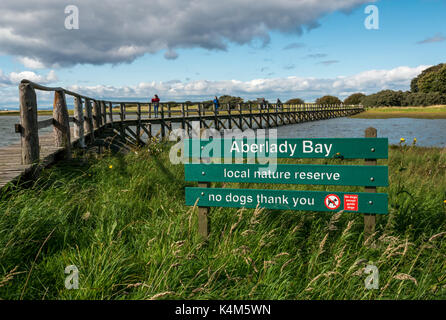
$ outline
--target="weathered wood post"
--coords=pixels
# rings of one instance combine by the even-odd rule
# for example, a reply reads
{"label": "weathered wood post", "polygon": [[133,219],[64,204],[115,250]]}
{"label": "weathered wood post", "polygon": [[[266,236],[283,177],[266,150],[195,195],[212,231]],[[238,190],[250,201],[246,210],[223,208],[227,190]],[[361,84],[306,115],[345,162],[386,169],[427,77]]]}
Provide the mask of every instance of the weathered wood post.
{"label": "weathered wood post", "polygon": [[91,101],[90,99],[86,99],[85,102],[85,115],[86,119],[85,124],[85,132],[88,134],[90,134],[90,142],[93,143],[95,139],[94,134],[93,125],[93,121],[92,108]]}
{"label": "weathered wood post", "polygon": [[120,131],[121,137],[124,141],[125,139],[125,131],[124,122],[123,122],[125,119],[125,105],[124,103],[120,103]]}
{"label": "weathered wood post", "polygon": [[64,91],[60,90],[61,91],[55,91],[54,98],[53,110],[53,114],[54,124],[53,129],[55,141],[55,146],[64,148],[63,154],[65,158],[70,159],[71,157],[71,142],[70,135],[69,116],[66,101],[65,95]]}
{"label": "weathered wood post", "polygon": [[[209,213],[210,209],[209,207],[198,207],[198,230],[199,234],[203,239],[203,240],[207,241],[209,237],[210,229]],[[208,188],[210,187],[210,183],[208,182],[198,182],[198,187],[203,188]]]}
{"label": "weathered wood post", "polygon": [[139,102],[137,105],[137,126],[136,130],[137,140],[137,144],[140,145],[142,144],[141,137],[141,105]]}
{"label": "weathered wood post", "polygon": [[181,106],[181,126],[182,130],[185,130],[185,112],[184,103],[182,103]]}
{"label": "weathered wood post", "polygon": [[75,96],[74,99],[74,119],[75,117],[74,124],[74,137],[75,139],[79,139],[79,144],[80,148],[85,148],[84,125],[84,118],[83,111],[82,100],[79,96]]}
{"label": "weathered wood post", "polygon": [[238,104],[239,110],[239,126],[240,130],[243,130],[243,120],[242,109],[242,105],[240,104]]}
{"label": "weathered wood post", "polygon": [[22,82],[19,86],[20,112],[21,124],[21,159],[22,164],[31,164],[39,160],[40,156],[40,150],[38,133],[37,110],[37,100],[35,91],[31,84]]}
{"label": "weathered wood post", "polygon": [[229,104],[228,105],[228,109],[229,123],[228,128],[231,129],[232,129],[232,120],[233,122],[231,110]]}
{"label": "weathered wood post", "polygon": [[94,120],[93,124],[93,128],[96,129],[100,128],[101,124],[101,113],[99,103],[99,101],[93,100],[93,116]]}
{"label": "weathered wood post", "polygon": [[214,121],[216,129],[219,130],[220,126],[218,119],[218,113],[217,113],[218,111],[214,108],[213,107],[214,111]]}
{"label": "weathered wood post", "polygon": [[164,112],[164,104],[162,104],[160,105],[161,109],[161,137],[163,141],[165,137],[165,129]]}
{"label": "weathered wood post", "polygon": [[[373,235],[375,231],[376,219],[376,215],[374,214],[364,214],[364,242],[365,242]],[[377,131],[374,127],[370,127],[365,130],[365,137],[368,138],[376,138],[377,136]],[[366,186],[365,188],[365,192],[371,193],[375,193],[377,192],[377,188],[373,186]],[[377,160],[375,159],[365,159],[365,165],[373,165],[371,166],[377,165]]]}
{"label": "weathered wood post", "polygon": [[106,106],[105,101],[100,101],[101,107],[102,123],[102,125],[104,125],[108,122],[107,121]]}
{"label": "weathered wood post", "polygon": [[112,102],[109,102],[109,121],[112,125],[113,127],[113,107]]}
{"label": "weathered wood post", "polygon": [[250,129],[254,128],[253,127],[253,120],[252,109],[252,105],[253,104],[249,103],[249,117]]}

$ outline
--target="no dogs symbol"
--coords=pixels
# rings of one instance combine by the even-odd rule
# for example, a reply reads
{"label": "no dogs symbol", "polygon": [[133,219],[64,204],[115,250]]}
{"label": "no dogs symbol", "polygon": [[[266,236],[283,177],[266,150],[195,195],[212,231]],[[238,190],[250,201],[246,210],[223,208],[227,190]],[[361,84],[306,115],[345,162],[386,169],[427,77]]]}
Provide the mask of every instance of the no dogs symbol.
{"label": "no dogs symbol", "polygon": [[324,203],[327,208],[331,210],[335,210],[339,208],[341,203],[340,199],[337,195],[333,194],[330,194],[326,196],[324,200]]}

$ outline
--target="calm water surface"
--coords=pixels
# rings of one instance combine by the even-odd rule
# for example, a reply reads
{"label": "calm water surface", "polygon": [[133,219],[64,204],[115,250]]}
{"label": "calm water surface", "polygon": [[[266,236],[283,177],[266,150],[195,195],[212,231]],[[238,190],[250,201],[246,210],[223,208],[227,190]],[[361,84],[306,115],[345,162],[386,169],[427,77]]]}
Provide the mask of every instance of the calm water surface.
{"label": "calm water surface", "polygon": [[[371,126],[377,128],[379,137],[388,137],[390,145],[399,143],[401,137],[405,138],[407,143],[410,145],[415,137],[417,140],[417,145],[424,146],[429,146],[446,147],[446,119],[419,119],[403,118],[381,119],[336,118],[332,119],[278,127],[278,137],[293,138],[291,137],[312,138],[334,137],[338,138],[353,137],[364,137],[364,129]],[[14,132],[14,124],[19,122],[19,116],[0,116],[0,147],[20,142],[19,135]],[[50,127],[38,131],[41,133],[49,132],[53,129]],[[44,120],[50,117],[39,116],[39,120]],[[153,126],[154,131],[158,126]]]}

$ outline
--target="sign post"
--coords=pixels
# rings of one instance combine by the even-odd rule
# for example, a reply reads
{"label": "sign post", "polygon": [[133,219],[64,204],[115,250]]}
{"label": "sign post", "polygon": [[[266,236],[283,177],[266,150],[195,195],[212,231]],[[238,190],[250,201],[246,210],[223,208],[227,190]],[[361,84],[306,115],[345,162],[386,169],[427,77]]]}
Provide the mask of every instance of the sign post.
{"label": "sign post", "polygon": [[[364,243],[366,243],[369,238],[373,235],[375,231],[376,221],[376,214],[364,214]],[[365,130],[365,138],[377,138],[377,131],[374,127],[370,127]],[[378,160],[374,159],[365,159],[365,165],[372,166],[376,166]],[[371,186],[371,184],[365,187],[365,192],[373,193],[377,192],[376,186]],[[370,181],[372,183],[374,179],[371,178]]]}
{"label": "sign post", "polygon": [[[377,193],[377,187],[388,187],[388,166],[377,166],[377,159],[388,159],[388,138],[377,138],[377,131],[373,128],[366,128],[365,138],[351,138],[341,139],[337,138],[301,139],[279,139],[258,141],[254,139],[235,139],[229,141],[224,139],[212,139],[212,146],[216,148],[215,153],[216,163],[211,163],[212,153],[202,154],[202,150],[210,150],[207,140],[185,140],[185,153],[194,159],[199,158],[198,162],[185,165],[185,181],[198,181],[198,188],[185,188],[186,206],[198,205],[198,232],[207,241],[209,234],[209,207],[257,208],[306,211],[360,213],[364,214],[364,243],[375,233],[376,214],[388,214],[388,195],[384,193]],[[364,192],[314,191],[290,190],[210,188],[210,182],[287,184],[302,185],[335,185],[364,187]],[[235,158],[254,158],[259,157],[292,158],[358,159],[365,159],[365,165],[275,164],[271,166],[251,163],[232,163]],[[224,157],[225,163],[221,164],[221,157]]]}

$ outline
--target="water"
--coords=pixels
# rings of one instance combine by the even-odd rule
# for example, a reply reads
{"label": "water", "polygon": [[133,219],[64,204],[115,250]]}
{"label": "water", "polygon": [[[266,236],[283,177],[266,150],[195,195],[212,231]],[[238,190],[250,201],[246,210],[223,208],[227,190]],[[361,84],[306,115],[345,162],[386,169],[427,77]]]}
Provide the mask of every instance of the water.
{"label": "water", "polygon": [[[401,138],[405,138],[407,143],[411,144],[416,137],[418,146],[429,146],[446,147],[446,119],[417,119],[407,118],[373,119],[340,118],[324,120],[291,125],[278,127],[278,137],[290,138],[294,137],[309,138],[336,137],[336,138],[355,137],[364,137],[364,130],[368,127],[375,127],[378,132],[378,137],[388,137],[390,144],[398,144]],[[0,147],[20,142],[19,135],[14,132],[14,124],[19,122],[19,116],[0,116]],[[51,132],[52,126],[38,131],[40,133]],[[39,120],[44,120],[50,117],[39,116]],[[153,126],[153,130],[157,130],[158,126]]]}
{"label": "water", "polygon": [[372,127],[376,128],[378,137],[387,137],[390,144],[398,144],[401,138],[405,139],[407,144],[411,144],[416,137],[418,146],[427,146],[446,147],[446,119],[423,119],[401,118],[379,119],[338,118],[279,127],[278,128],[278,137],[290,138],[294,137],[307,138],[321,138],[325,137],[332,138],[364,137],[364,132],[367,127]]}

